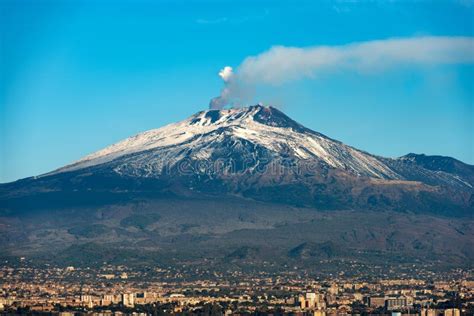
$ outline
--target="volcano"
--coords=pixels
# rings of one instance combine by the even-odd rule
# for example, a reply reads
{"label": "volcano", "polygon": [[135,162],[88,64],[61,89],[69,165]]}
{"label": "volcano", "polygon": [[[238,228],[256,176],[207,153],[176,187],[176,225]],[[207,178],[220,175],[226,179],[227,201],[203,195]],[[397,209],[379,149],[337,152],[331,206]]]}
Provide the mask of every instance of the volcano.
{"label": "volcano", "polygon": [[[256,255],[244,256],[249,253],[281,257],[284,262],[294,260],[303,263],[318,255],[318,250],[329,242],[335,255],[349,258],[360,251],[382,253],[381,257],[403,254],[416,259],[448,256],[455,262],[472,262],[473,245],[474,167],[449,157],[410,154],[397,158],[385,158],[362,151],[303,126],[273,107],[257,105],[244,108],[202,111],[182,121],[135,135],[46,174],[0,185],[0,248],[6,256],[57,254],[50,258],[73,258],[82,260],[80,255],[68,256],[59,254],[94,252],[89,258],[103,259],[104,248],[125,251],[145,251],[155,259],[163,259],[163,252],[173,248],[177,258],[216,257],[226,260],[259,260]],[[300,247],[313,247],[307,251],[292,251]],[[264,242],[254,236],[266,236]],[[231,253],[245,254],[227,257]],[[306,256],[297,258],[300,252]]]}

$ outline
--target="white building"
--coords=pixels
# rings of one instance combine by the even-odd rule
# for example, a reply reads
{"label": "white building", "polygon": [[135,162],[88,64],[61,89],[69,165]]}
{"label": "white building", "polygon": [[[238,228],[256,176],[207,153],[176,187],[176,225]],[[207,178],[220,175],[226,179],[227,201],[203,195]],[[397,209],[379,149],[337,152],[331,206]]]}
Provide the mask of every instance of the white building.
{"label": "white building", "polygon": [[444,316],[460,316],[460,310],[455,308],[451,308],[453,309],[446,309],[444,312]]}
{"label": "white building", "polygon": [[132,293],[125,293],[123,294],[122,295],[122,304],[127,307],[134,307],[135,303],[134,301],[135,295]]}

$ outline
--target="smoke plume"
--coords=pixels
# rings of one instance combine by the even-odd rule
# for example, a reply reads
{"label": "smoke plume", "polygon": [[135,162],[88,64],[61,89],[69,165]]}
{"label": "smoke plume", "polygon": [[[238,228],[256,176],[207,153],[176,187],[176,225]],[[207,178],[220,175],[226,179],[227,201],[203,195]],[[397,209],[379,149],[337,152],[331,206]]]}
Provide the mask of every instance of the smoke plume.
{"label": "smoke plume", "polygon": [[230,93],[233,91],[231,87],[231,83],[233,76],[233,71],[232,67],[228,66],[225,66],[218,74],[222,79],[225,85],[221,91],[221,95],[210,100],[210,109],[220,109],[224,107],[230,103]]}
{"label": "smoke plume", "polygon": [[235,72],[228,66],[224,67],[219,73],[224,82],[224,86],[219,96],[212,99],[209,108],[218,109],[228,106],[240,106],[242,102],[248,99],[256,85],[265,84],[276,85],[295,80],[314,77],[323,72],[328,73],[335,71],[355,71],[363,73],[380,73],[388,69],[402,65],[415,66],[427,66],[443,64],[474,64],[474,37],[427,36],[423,37],[402,38],[360,42],[338,46],[318,46],[302,48],[297,47],[275,46],[258,55],[247,57],[237,68]]}

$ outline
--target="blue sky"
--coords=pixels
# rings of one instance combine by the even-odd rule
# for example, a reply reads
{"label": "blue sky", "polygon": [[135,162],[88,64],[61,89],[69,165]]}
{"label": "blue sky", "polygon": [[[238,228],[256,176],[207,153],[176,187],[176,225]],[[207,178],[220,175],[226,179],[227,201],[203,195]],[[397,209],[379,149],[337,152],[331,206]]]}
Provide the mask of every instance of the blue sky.
{"label": "blue sky", "polygon": [[[133,134],[180,120],[207,107],[210,99],[218,95],[223,85],[216,73],[224,66],[238,67],[246,57],[259,55],[276,45],[296,47],[337,46],[355,42],[429,36],[474,36],[474,3],[470,1],[369,1],[176,1],[90,1],[2,0],[0,7],[0,183],[50,171]],[[328,72],[278,84],[260,84],[248,102],[262,102],[276,104],[294,119],[313,129],[353,146],[378,155],[397,157],[410,152],[446,155],[474,164],[474,67],[472,63],[435,64],[421,66],[408,64],[380,71],[361,72],[348,69]]]}

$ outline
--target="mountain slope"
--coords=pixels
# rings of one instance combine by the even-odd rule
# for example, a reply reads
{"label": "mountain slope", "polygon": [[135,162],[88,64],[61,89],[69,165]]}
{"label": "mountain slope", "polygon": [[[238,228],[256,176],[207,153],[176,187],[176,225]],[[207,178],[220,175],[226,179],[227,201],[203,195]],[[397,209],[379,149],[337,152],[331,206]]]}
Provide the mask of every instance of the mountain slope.
{"label": "mountain slope", "polygon": [[400,175],[405,178],[414,181],[421,181],[431,185],[443,184],[459,188],[472,189],[474,181],[474,166],[468,165],[451,157],[437,156],[429,156],[422,154],[417,154],[411,153],[394,160],[385,160],[392,170],[396,171]]}
{"label": "mountain slope", "polygon": [[174,195],[191,196],[197,194],[230,194],[258,200],[323,209],[382,209],[449,214],[471,214],[473,207],[473,167],[456,161],[455,165],[444,162],[442,169],[420,162],[420,156],[407,156],[396,159],[383,158],[361,151],[306,128],[292,120],[275,108],[257,105],[246,108],[225,110],[211,110],[200,112],[180,122],[136,135],[83,158],[77,162],[42,176],[2,186],[0,190],[0,197],[22,199],[7,201],[9,205],[25,202],[23,196],[36,195],[48,190],[49,200],[55,191],[64,196],[64,191],[72,191],[71,196],[81,193],[81,199],[103,191],[103,195],[144,194],[148,196]]}

